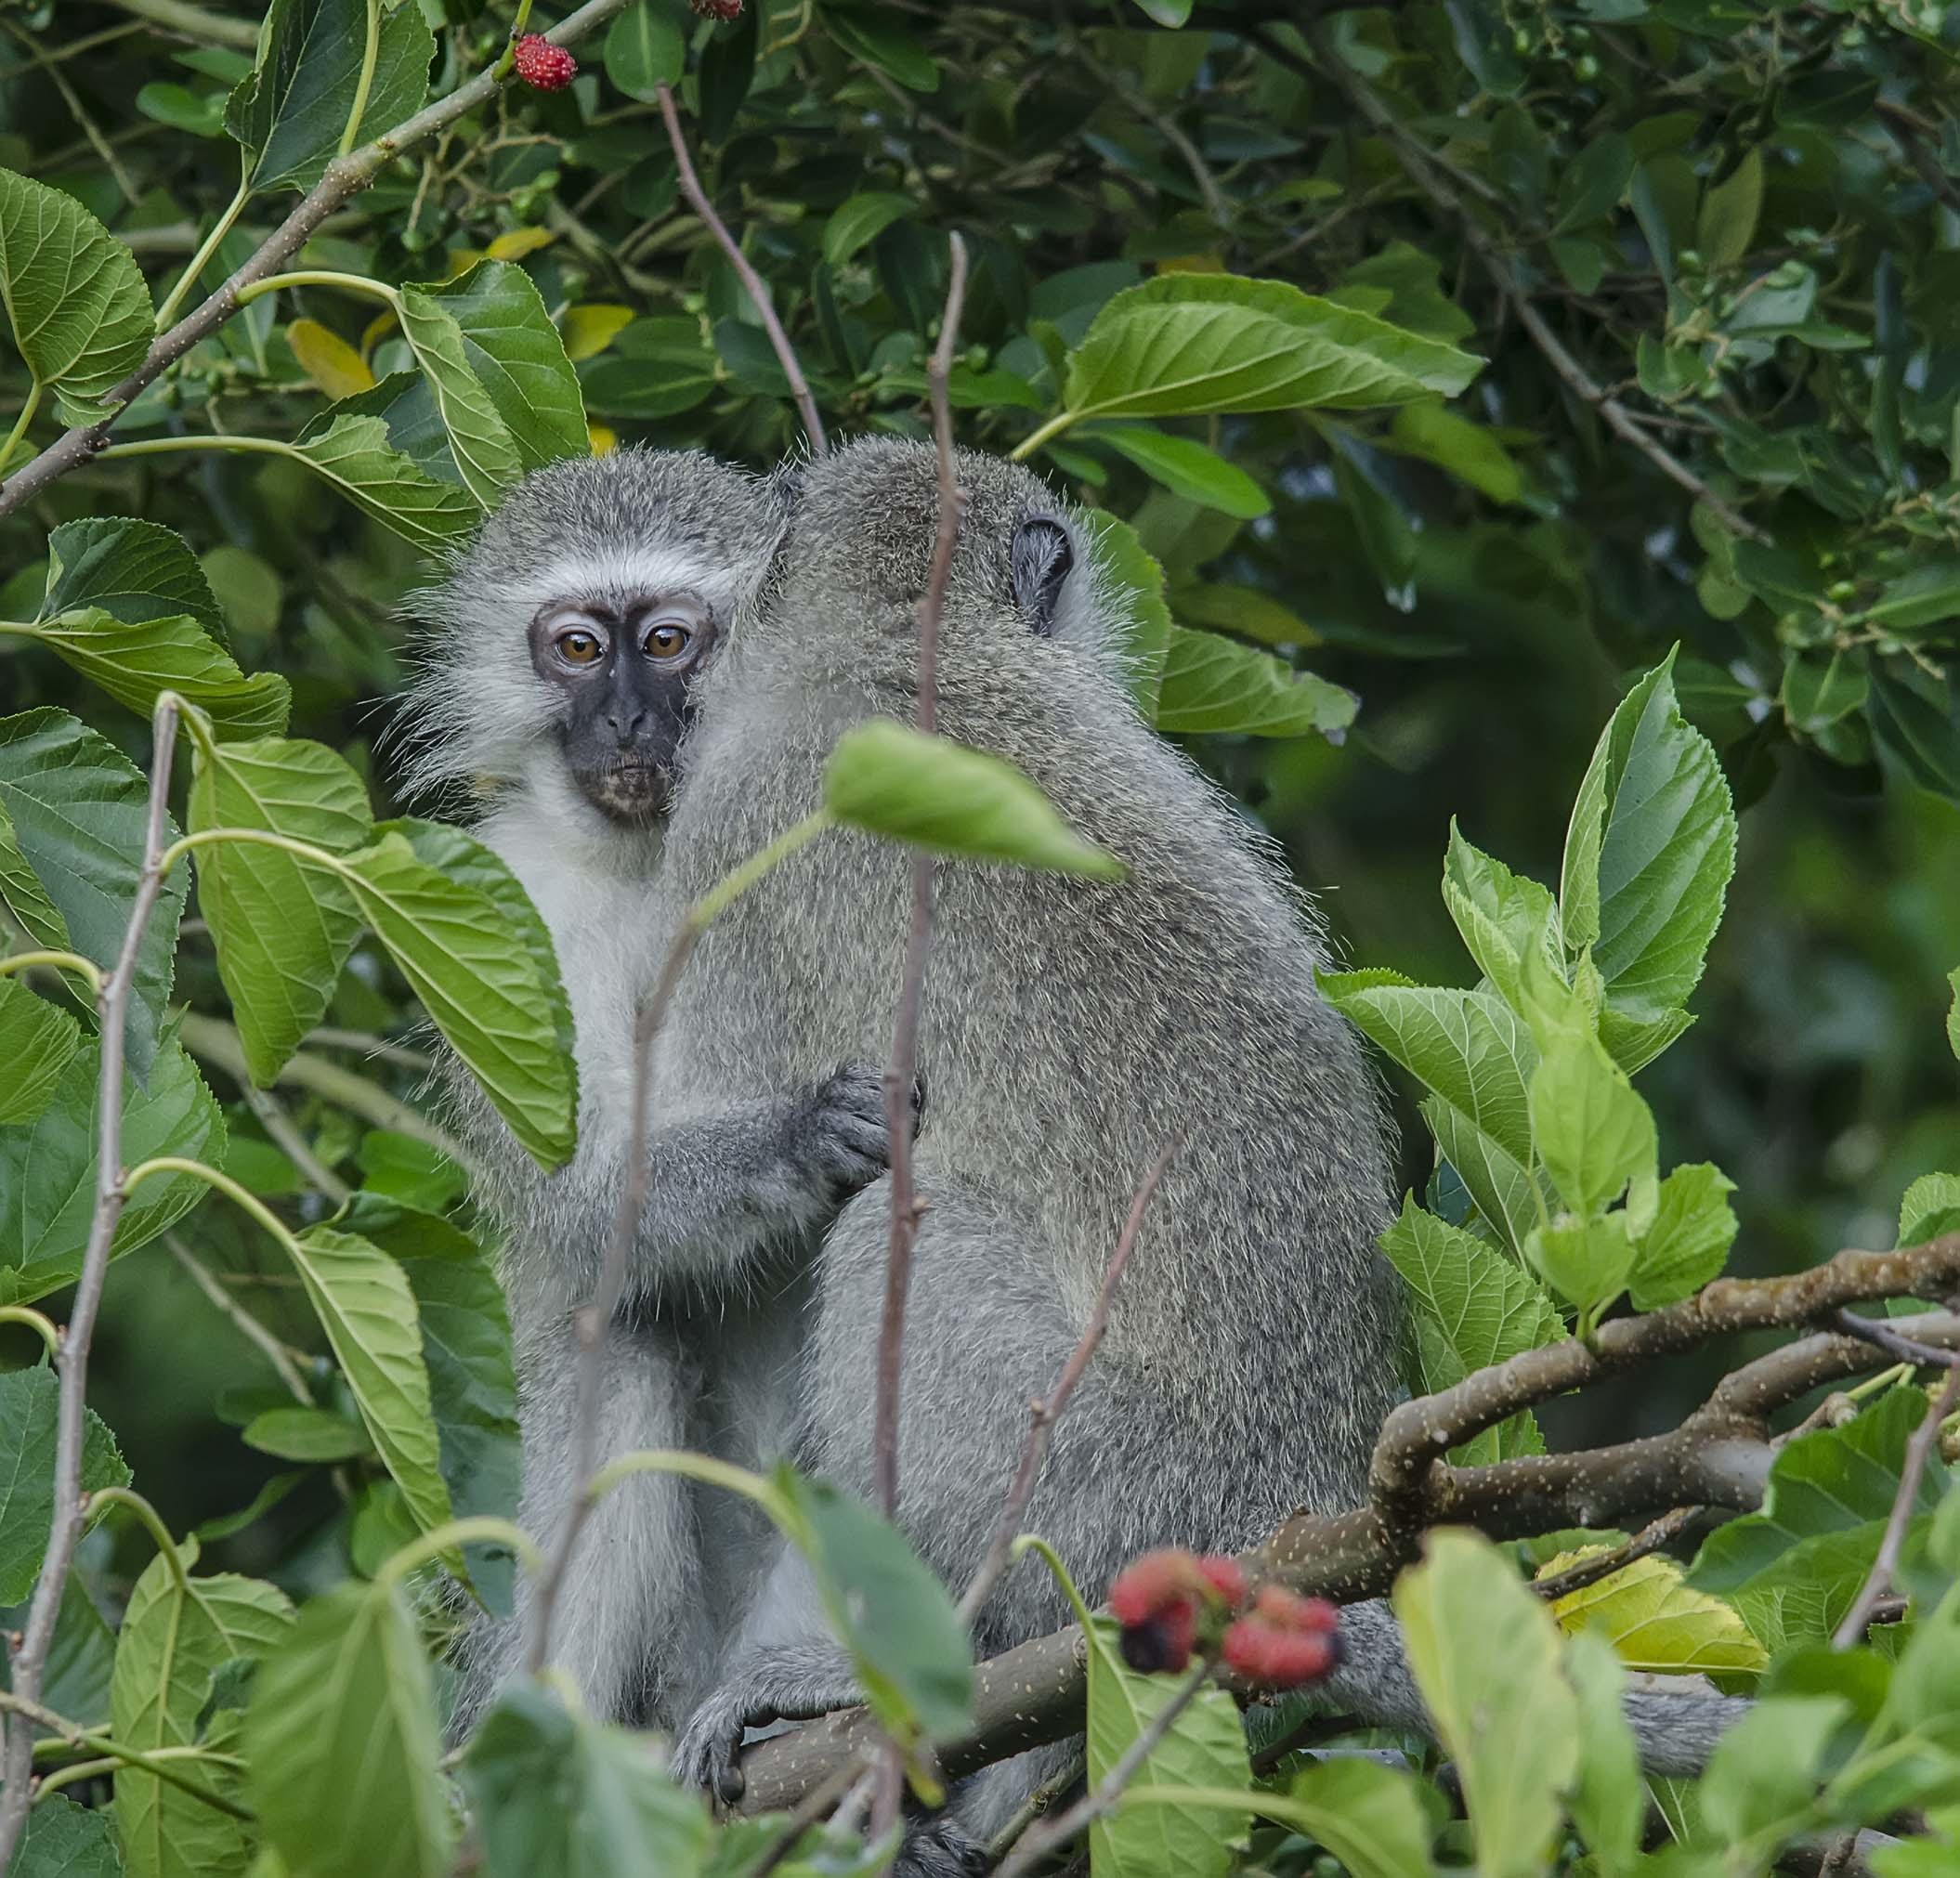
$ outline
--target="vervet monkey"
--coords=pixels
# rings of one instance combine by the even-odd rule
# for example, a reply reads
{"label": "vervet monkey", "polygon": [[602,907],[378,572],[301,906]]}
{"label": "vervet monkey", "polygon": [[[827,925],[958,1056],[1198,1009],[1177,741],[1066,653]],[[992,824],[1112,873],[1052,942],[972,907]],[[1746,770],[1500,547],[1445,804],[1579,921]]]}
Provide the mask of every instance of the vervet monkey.
{"label": "vervet monkey", "polygon": [[[956,860],[941,861],[918,1037],[930,1095],[915,1149],[921,1215],[905,1328],[898,1522],[956,1593],[982,1559],[1027,1434],[1030,1399],[1048,1390],[1079,1339],[1140,1175],[1178,1141],[1116,1297],[1104,1339],[1058,1425],[1025,1525],[1048,1536],[1093,1601],[1129,1558],[1168,1543],[1227,1551],[1255,1543],[1299,1506],[1331,1511],[1364,1500],[1371,1444],[1395,1395],[1401,1294],[1376,1244],[1390,1216],[1384,1113],[1354,1035],[1314,988],[1324,946],[1316,919],[1225,796],[1144,724],[1128,695],[1122,622],[1086,527],[1026,470],[962,450],[956,472],[966,497],[940,632],[937,721],[943,735],[1017,763],[1078,832],[1127,863],[1128,879],[1106,883]],[[921,444],[873,439],[847,446],[803,470],[771,587],[703,677],[662,866],[661,896],[678,908],[817,804],[824,764],[842,731],[872,715],[914,716],[918,623],[939,508],[934,451]],[[705,933],[659,1043],[657,1100],[700,1111],[808,1086],[830,1063],[887,1052],[902,974],[912,858],[899,847],[844,830],[807,847],[744,895]],[[817,1714],[859,1699],[798,1556],[780,1547],[674,1757],[683,1775],[732,1795],[744,1726]],[[802,1464],[869,1496],[876,1347],[886,1276],[889,1181],[850,1199],[824,1241],[797,1414]],[[1373,1719],[1418,1724],[1422,1713],[1384,1606],[1351,1610],[1339,1699]],[[913,1840],[904,1871],[948,1871],[1023,1798],[1053,1750],[980,1775],[957,1821]],[[983,1657],[1067,1622],[1067,1609],[1047,1572],[1026,1561],[1001,1580],[974,1625]]]}
{"label": "vervet monkey", "polygon": [[[576,1158],[549,1177],[523,1151],[458,1063],[448,1078],[484,1203],[504,1232],[503,1274],[517,1350],[525,1479],[519,1522],[548,1549],[570,1502],[578,1309],[593,1295],[622,1190],[635,1010],[658,973],[663,947],[648,916],[680,747],[701,665],[764,576],[783,521],[778,491],[698,452],[624,451],[542,469],[515,489],[422,604],[430,626],[411,702],[411,787],[490,786],[477,834],[512,867],[549,928],[573,1015],[581,1095]],[[735,1101],[657,1108],[652,1118],[653,1175],[621,1311],[607,1328],[597,1454],[692,1445],[752,1466],[780,1453],[806,1255],[843,1198],[883,1170],[886,1159],[881,1072],[828,1065],[807,1079]],[[600,1717],[672,1726],[699,1687],[761,1551],[751,1516],[721,1494],[704,1524],[688,1484],[648,1474],[609,1493],[589,1523],[555,1608],[551,1655]],[[523,1590],[513,1621],[475,1623],[464,1637],[456,1731],[468,1728],[524,1658],[530,1602]]]}

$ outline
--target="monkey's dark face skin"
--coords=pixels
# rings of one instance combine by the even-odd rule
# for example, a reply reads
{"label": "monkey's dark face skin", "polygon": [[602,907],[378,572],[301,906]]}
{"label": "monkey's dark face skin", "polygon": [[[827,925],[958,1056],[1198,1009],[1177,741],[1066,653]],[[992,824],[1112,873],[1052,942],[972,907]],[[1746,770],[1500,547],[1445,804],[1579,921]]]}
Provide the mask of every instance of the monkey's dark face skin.
{"label": "monkey's dark face skin", "polygon": [[712,640],[713,623],[706,605],[690,593],[635,596],[622,603],[579,600],[553,602],[534,618],[529,636],[534,670],[565,698],[557,729],[568,770],[586,799],[611,820],[627,826],[656,821],[667,814],[673,789],[675,754],[691,717],[691,682]]}

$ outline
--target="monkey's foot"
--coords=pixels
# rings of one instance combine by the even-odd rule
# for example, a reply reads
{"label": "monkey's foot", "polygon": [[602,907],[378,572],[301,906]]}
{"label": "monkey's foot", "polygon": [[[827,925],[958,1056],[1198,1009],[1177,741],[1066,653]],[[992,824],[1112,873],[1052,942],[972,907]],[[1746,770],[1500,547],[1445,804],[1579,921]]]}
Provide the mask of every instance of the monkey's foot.
{"label": "monkey's foot", "polygon": [[737,1661],[725,1679],[697,1706],[679,1734],[670,1761],[675,1780],[705,1790],[724,1805],[735,1805],[745,1789],[738,1759],[746,1731],[777,1723],[805,1721],[864,1702],[836,1646],[827,1641],[806,1645],[786,1645]]}

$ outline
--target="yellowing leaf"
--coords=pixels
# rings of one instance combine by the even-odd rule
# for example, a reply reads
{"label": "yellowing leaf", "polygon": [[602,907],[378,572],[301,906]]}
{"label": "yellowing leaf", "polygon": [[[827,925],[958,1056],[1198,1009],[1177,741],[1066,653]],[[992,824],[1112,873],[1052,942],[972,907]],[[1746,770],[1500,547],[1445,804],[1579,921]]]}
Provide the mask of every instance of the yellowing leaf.
{"label": "yellowing leaf", "polygon": [[588,424],[587,430],[593,455],[596,456],[609,453],[618,447],[618,436],[615,430],[607,425]]}
{"label": "yellowing leaf", "polygon": [[503,261],[516,261],[548,245],[557,238],[554,230],[539,227],[526,227],[508,231],[495,238],[485,252],[490,259]]}
{"label": "yellowing leaf", "polygon": [[444,280],[456,278],[487,257],[487,251],[471,247],[460,247],[447,251]]}
{"label": "yellowing leaf", "polygon": [[562,319],[561,333],[568,357],[576,363],[606,350],[634,317],[632,307],[609,303],[588,303],[568,306]]}
{"label": "yellowing leaf", "polygon": [[330,398],[337,400],[372,388],[377,381],[359,352],[329,329],[309,318],[292,320],[286,334],[296,359],[311,383]]}
{"label": "yellowing leaf", "polygon": [[1156,265],[1156,273],[1221,273],[1226,271],[1222,257],[1215,251],[1201,253],[1161,259]]}
{"label": "yellowing leaf", "polygon": [[371,356],[375,346],[397,328],[398,321],[391,306],[376,314],[363,330],[359,344],[359,350],[364,359]]}
{"label": "yellowing leaf", "polygon": [[[1767,1666],[1767,1655],[1734,1609],[1721,1599],[1687,1587],[1680,1564],[1657,1555],[1636,1560],[1590,1585],[1552,1601],[1549,1609],[1566,1634],[1590,1633],[1602,1637],[1631,1669],[1662,1674],[1759,1673]],[[1559,1555],[1544,1567],[1541,1576],[1555,1574],[1603,1548]]]}

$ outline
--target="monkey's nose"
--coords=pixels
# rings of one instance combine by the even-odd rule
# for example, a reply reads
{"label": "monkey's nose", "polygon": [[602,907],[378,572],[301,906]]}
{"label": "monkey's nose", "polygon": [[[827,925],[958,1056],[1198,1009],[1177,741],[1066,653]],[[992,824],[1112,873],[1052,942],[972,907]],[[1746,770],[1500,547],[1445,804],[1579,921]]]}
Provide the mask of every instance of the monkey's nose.
{"label": "monkey's nose", "polygon": [[612,729],[621,747],[625,749],[635,739],[646,724],[647,713],[644,707],[634,705],[620,709],[608,710],[605,720]]}

